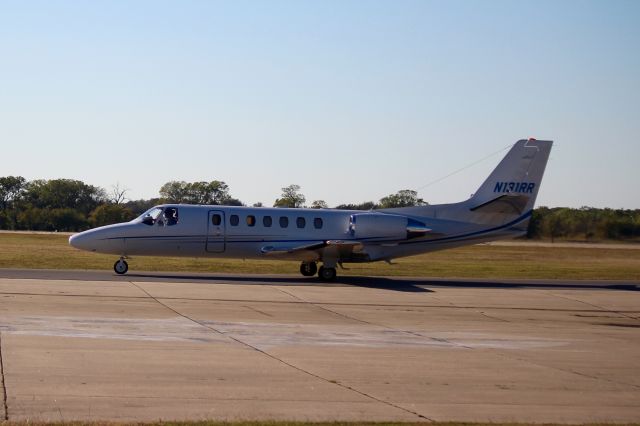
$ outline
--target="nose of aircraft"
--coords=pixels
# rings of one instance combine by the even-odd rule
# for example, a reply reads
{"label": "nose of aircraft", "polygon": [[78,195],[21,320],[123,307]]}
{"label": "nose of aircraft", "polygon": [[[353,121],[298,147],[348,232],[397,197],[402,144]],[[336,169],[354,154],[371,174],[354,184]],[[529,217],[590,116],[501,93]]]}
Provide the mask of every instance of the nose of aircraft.
{"label": "nose of aircraft", "polygon": [[108,254],[123,254],[124,248],[125,232],[129,224],[115,224],[93,229],[72,235],[69,239],[69,244],[74,247],[83,250]]}
{"label": "nose of aircraft", "polygon": [[92,249],[90,245],[92,239],[90,235],[89,235],[91,231],[87,231],[79,233],[70,236],[69,240],[69,244],[75,248],[85,250],[91,251]]}

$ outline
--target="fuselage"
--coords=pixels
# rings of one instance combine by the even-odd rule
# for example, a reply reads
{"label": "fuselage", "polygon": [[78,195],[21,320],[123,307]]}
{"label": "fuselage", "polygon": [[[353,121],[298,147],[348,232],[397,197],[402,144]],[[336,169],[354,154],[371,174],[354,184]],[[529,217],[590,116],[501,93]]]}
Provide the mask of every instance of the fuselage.
{"label": "fuselage", "polygon": [[[274,259],[315,261],[324,259],[327,242],[336,242],[333,256],[337,262],[361,262],[391,259],[431,251],[519,235],[526,230],[527,215],[522,215],[518,219],[499,227],[383,211],[364,212],[347,210],[311,209],[262,208],[171,204],[158,206],[130,222],[100,227],[70,237],[70,245],[85,250],[128,257],[143,256],[172,256],[262,259],[269,257]],[[379,216],[384,220],[378,227],[360,235],[357,221],[354,228],[354,217],[362,220],[372,215]],[[414,236],[407,232],[408,223],[418,228]],[[340,249],[359,242],[358,250]],[[166,211],[175,212],[175,217],[167,217]],[[400,220],[397,230],[390,228]],[[420,233],[420,225],[424,225],[424,232]]]}

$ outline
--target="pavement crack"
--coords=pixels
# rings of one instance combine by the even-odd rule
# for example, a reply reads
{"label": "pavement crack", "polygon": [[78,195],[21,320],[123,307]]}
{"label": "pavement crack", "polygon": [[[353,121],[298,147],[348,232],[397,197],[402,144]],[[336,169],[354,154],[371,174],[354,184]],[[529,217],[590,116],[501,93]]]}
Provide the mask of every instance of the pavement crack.
{"label": "pavement crack", "polygon": [[353,317],[347,315],[339,312],[334,311],[319,304],[312,302],[310,302],[295,295],[279,287],[276,287],[277,290],[295,299],[300,303],[312,306],[322,310],[333,314],[349,320],[369,325],[373,325],[378,326],[375,324]]}
{"label": "pavement crack", "polygon": [[314,302],[310,302],[295,295],[283,289],[275,287],[280,291],[294,298],[300,302],[317,308],[344,318],[364,324],[376,327],[380,327],[388,330],[408,334],[417,337],[419,337],[442,343],[446,343],[458,347],[468,349],[472,349],[471,347],[456,343],[443,338],[438,338],[424,335],[420,333],[409,330],[400,329],[381,324],[371,322],[341,313],[328,308],[322,304],[318,304]]}
{"label": "pavement crack", "polygon": [[272,315],[260,310],[248,305],[243,305],[244,308],[248,309],[265,316],[269,317],[273,317],[273,315]]}
{"label": "pavement crack", "polygon": [[640,389],[640,385],[635,385],[637,384],[618,381],[606,378],[588,374],[570,369],[567,369],[545,364],[540,363],[518,357],[510,356],[506,354],[501,352],[497,352],[498,355],[504,358],[521,362],[540,367],[545,368],[575,375],[593,380],[603,381],[609,383],[617,385],[629,386],[636,389]]}
{"label": "pavement crack", "polygon": [[[483,306],[465,305],[457,305],[449,303],[449,306],[422,304],[411,305],[412,308],[439,309],[455,309],[459,310],[480,309],[489,309],[499,311],[519,311],[542,312],[597,313],[602,312],[602,308],[594,309],[569,309],[526,307]],[[102,295],[88,294],[55,294],[44,292],[15,292],[0,291],[0,295],[7,296],[36,296],[70,298],[109,299],[129,299],[133,300],[140,299],[146,299],[147,296]],[[164,297],[162,298],[166,300],[191,301],[230,302],[247,303],[253,303],[300,304],[309,303],[300,299],[295,301],[268,300],[217,298]],[[351,307],[406,308],[407,305],[382,303],[356,303],[328,302],[323,305]],[[640,315],[640,311],[636,310],[620,310],[616,312],[622,315]],[[636,319],[640,319],[635,317],[629,317]]]}
{"label": "pavement crack", "polygon": [[[533,361],[517,357],[511,356],[501,352],[497,352],[499,356],[509,359],[530,364],[539,367],[546,368],[567,373],[594,380],[603,381],[617,385],[630,386],[640,390],[640,386],[630,383],[622,382],[597,376],[591,375],[570,369],[566,369],[534,362]],[[545,293],[562,299],[580,303],[597,309],[597,311],[590,310],[593,312],[602,312],[615,313],[629,318],[636,319],[619,311],[610,310],[596,305],[569,297],[552,293],[554,292],[545,292]],[[493,318],[483,312],[479,312],[484,316],[489,318]],[[567,312],[571,310],[563,310]],[[496,317],[495,319],[501,319]],[[510,321],[504,320],[502,320],[508,322]]]}
{"label": "pavement crack", "polygon": [[480,315],[488,319],[489,319],[501,322],[505,322],[509,323],[510,321],[499,317],[487,314],[483,311],[477,311]]}
{"label": "pavement crack", "polygon": [[128,281],[134,286],[146,294],[150,298],[177,315],[205,328],[217,334],[222,335],[234,341],[239,344],[258,352],[277,362],[289,367],[304,374],[322,381],[328,384],[334,385],[358,394],[368,399],[372,400],[416,416],[423,420],[434,422],[434,420],[419,413],[408,409],[393,403],[376,397],[367,393],[338,382],[334,380],[330,380],[305,369],[297,366],[260,348],[221,331],[212,326],[180,312],[163,302],[132,281]]}
{"label": "pavement crack", "polygon": [[6,387],[5,374],[3,358],[2,347],[2,334],[0,331],[0,378],[2,387],[3,395],[4,421],[8,421],[9,417],[7,397],[7,391]]}
{"label": "pavement crack", "polygon": [[630,319],[638,321],[640,319],[631,315],[627,315],[624,311],[614,310],[610,309],[597,305],[581,300],[566,296],[553,293],[553,292],[546,293],[559,298],[571,301],[576,302],[595,308],[599,309],[600,311],[617,314]]}

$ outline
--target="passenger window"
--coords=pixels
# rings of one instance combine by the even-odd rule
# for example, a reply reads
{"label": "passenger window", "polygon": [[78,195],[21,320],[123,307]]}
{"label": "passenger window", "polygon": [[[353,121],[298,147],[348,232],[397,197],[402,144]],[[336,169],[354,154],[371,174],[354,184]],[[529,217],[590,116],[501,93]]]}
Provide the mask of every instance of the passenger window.
{"label": "passenger window", "polygon": [[301,217],[298,217],[296,220],[296,224],[298,228],[303,228],[306,226],[306,222],[305,218]]}
{"label": "passenger window", "polygon": [[230,218],[230,224],[233,226],[237,226],[239,223],[239,216],[237,215],[231,215]]}
{"label": "passenger window", "polygon": [[317,229],[321,229],[323,226],[323,222],[322,218],[314,218],[314,227]]}
{"label": "passenger window", "polygon": [[212,224],[216,226],[218,226],[220,225],[222,221],[221,219],[221,215],[217,214],[214,214],[212,217]]}
{"label": "passenger window", "polygon": [[169,207],[165,209],[164,214],[165,221],[167,226],[172,226],[177,224],[178,222],[178,212],[177,208],[171,207]]}
{"label": "passenger window", "polygon": [[256,222],[256,220],[255,216],[251,215],[248,215],[246,219],[246,222],[249,227],[251,227],[255,226]]}
{"label": "passenger window", "polygon": [[271,227],[272,225],[272,220],[271,216],[264,216],[263,219],[263,225],[266,227]]}
{"label": "passenger window", "polygon": [[287,217],[282,216],[282,217],[279,218],[279,223],[281,228],[287,228],[289,223],[289,221]]}

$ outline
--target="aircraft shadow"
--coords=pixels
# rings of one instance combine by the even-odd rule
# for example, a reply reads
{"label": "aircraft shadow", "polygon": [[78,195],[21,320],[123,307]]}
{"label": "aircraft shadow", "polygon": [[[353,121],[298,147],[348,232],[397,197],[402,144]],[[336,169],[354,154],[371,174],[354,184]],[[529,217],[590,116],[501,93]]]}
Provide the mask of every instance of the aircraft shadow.
{"label": "aircraft shadow", "polygon": [[404,292],[424,293],[434,291],[418,285],[419,282],[403,279],[396,279],[380,277],[369,277],[347,276],[339,277],[336,282],[328,283],[320,281],[316,278],[278,277],[274,277],[255,275],[240,276],[236,275],[231,275],[227,276],[221,275],[209,276],[205,275],[157,274],[128,273],[127,277],[143,278],[167,281],[175,281],[175,280],[195,282],[204,282],[214,284],[219,284],[232,282],[257,285],[283,285],[323,286],[327,287],[338,286],[350,286],[389,290]]}
{"label": "aircraft shadow", "polygon": [[602,290],[640,291],[640,284],[602,281],[567,281],[503,280],[441,279],[394,277],[340,276],[335,283],[320,282],[317,278],[289,277],[279,277],[255,275],[203,275],[148,273],[131,273],[126,276],[157,281],[175,281],[175,280],[215,284],[228,283],[238,283],[260,285],[295,285],[332,287],[333,286],[349,286],[405,292],[421,293],[434,292],[434,288],[506,289],[525,289]]}

